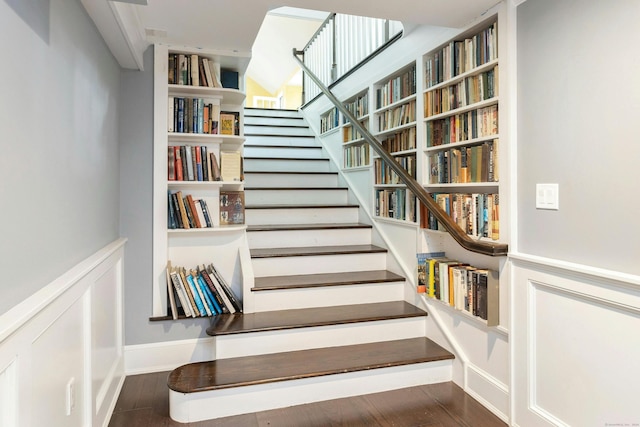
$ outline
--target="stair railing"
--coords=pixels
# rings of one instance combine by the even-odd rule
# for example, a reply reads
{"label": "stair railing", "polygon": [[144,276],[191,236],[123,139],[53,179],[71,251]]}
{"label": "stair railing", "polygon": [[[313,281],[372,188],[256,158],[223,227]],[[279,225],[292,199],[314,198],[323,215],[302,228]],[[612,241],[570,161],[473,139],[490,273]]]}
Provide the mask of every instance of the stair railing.
{"label": "stair railing", "polygon": [[349,121],[354,128],[361,134],[363,138],[380,157],[398,176],[406,186],[426,207],[444,227],[458,244],[469,251],[491,256],[506,256],[508,252],[508,245],[503,243],[474,240],[443,210],[423,187],[400,165],[382,145],[337,98],[329,89],[304,63],[299,56],[305,52],[293,48],[293,56],[307,76],[316,84],[321,91],[338,109]]}

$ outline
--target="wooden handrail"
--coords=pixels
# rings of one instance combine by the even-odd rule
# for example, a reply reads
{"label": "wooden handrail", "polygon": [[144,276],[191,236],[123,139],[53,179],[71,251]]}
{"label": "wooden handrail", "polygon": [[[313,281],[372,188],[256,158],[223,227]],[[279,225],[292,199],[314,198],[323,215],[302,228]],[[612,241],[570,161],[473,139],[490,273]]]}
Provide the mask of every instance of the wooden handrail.
{"label": "wooden handrail", "polygon": [[399,177],[406,186],[427,208],[444,227],[459,245],[470,251],[491,256],[506,256],[508,252],[508,245],[503,243],[475,240],[465,233],[457,223],[443,210],[423,187],[412,177],[406,171],[381,144],[335,96],[304,63],[299,57],[304,52],[293,48],[293,56],[303,70],[347,119],[356,130],[362,134],[363,138],[379,156]]}

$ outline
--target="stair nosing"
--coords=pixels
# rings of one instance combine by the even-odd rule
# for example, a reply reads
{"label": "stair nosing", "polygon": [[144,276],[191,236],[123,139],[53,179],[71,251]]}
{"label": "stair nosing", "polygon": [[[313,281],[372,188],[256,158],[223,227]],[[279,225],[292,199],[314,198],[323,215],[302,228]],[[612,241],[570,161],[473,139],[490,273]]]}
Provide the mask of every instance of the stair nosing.
{"label": "stair nosing", "polygon": [[[250,126],[263,127],[284,128],[306,129],[309,129],[309,126],[305,125],[289,124],[276,124],[254,123],[246,123],[246,120],[245,121],[244,127]],[[282,135],[285,136],[290,136],[288,135]],[[245,118],[246,119],[246,115]]]}
{"label": "stair nosing", "polygon": [[293,157],[284,157],[280,158],[274,157],[260,157],[250,156],[248,157],[244,157],[244,160],[272,160],[281,161],[285,160],[298,161],[300,160],[305,161],[327,161],[327,162],[331,159],[325,158],[315,158]]}
{"label": "stair nosing", "polygon": [[356,204],[330,204],[316,205],[306,204],[304,205],[245,205],[245,210],[250,209],[323,209],[321,208],[331,209],[338,208],[336,209],[349,208],[360,208],[360,206]]}
{"label": "stair nosing", "polygon": [[[212,324],[206,330],[207,334],[211,336],[239,335],[259,332],[308,328],[336,325],[383,321],[388,320],[405,319],[428,316],[427,312],[403,300],[376,303],[357,304],[329,307],[318,307],[298,309],[290,309],[251,313],[219,315],[212,319]],[[242,319],[242,322],[236,322],[237,328],[224,330],[237,319]],[[372,311],[364,315],[353,315],[364,308]],[[387,314],[373,313],[379,310],[386,310]],[[322,316],[330,311],[330,317]],[[305,320],[289,320],[292,318],[297,318]],[[249,319],[245,324],[244,319]]]}
{"label": "stair nosing", "polygon": [[309,149],[322,150],[322,146],[316,146],[294,145],[278,145],[256,144],[248,144],[244,143],[244,148],[276,148],[299,149]]}
{"label": "stair nosing", "polygon": [[[170,373],[167,386],[172,390],[180,393],[193,393],[294,380],[387,368],[454,359],[454,355],[426,337],[400,340],[311,349],[216,360],[207,362],[198,362],[181,366]],[[318,360],[325,365],[313,370],[308,365],[298,371],[286,372],[292,368],[283,361],[292,357],[305,360]],[[413,347],[411,357],[405,352],[403,356],[382,354],[386,348],[396,348],[401,345]],[[339,348],[355,357],[342,357],[340,363],[330,360],[329,355]],[[232,381],[223,377],[225,373],[240,371],[246,372],[245,379]],[[257,365],[270,367],[268,369],[246,369]],[[220,383],[211,385],[204,382],[216,378]],[[186,382],[196,381],[192,387],[187,388]],[[181,381],[180,376],[183,372],[186,377]],[[252,374],[254,378],[249,378],[248,374]]]}
{"label": "stair nosing", "polygon": [[[349,286],[365,284],[371,284],[390,283],[402,281],[407,281],[404,277],[385,270],[372,270],[365,271],[342,273],[323,273],[304,275],[256,277],[251,291],[255,292],[313,288],[339,286]],[[382,276],[374,277],[382,272],[386,273]]]}
{"label": "stair nosing", "polygon": [[[344,245],[340,246],[315,246],[295,247],[273,248],[262,248],[250,249],[250,259],[284,258],[291,257],[316,256],[350,255],[365,254],[375,254],[388,252],[387,249],[373,245]],[[290,251],[285,253],[285,250]],[[278,253],[279,250],[283,252]],[[272,251],[270,254],[268,251]]]}
{"label": "stair nosing", "polygon": [[247,174],[293,174],[316,175],[338,175],[338,172],[330,171],[279,171],[257,170],[254,171],[250,170],[245,170],[244,173]]}
{"label": "stair nosing", "polygon": [[259,190],[257,191],[266,190],[295,190],[293,191],[302,190],[321,190],[332,191],[336,190],[345,191],[349,189],[346,187],[247,187],[245,186],[244,190]]}
{"label": "stair nosing", "polygon": [[373,225],[361,223],[306,223],[302,224],[266,224],[248,225],[246,231],[251,232],[278,231],[287,231],[316,230],[341,229],[371,229]]}
{"label": "stair nosing", "polygon": [[316,136],[314,135],[286,135],[280,134],[266,133],[253,133],[249,132],[251,133],[244,133],[245,138],[246,137],[267,137],[288,138],[316,138]]}

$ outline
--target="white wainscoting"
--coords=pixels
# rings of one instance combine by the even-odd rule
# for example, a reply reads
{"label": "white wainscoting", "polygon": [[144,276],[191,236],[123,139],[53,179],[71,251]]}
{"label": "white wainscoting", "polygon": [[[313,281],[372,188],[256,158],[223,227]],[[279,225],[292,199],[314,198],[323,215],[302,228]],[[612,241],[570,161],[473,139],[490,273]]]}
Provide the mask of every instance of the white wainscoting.
{"label": "white wainscoting", "polygon": [[640,290],[640,277],[529,256],[516,255],[511,258],[513,262],[512,341],[513,425],[523,426],[629,426],[640,425],[640,408],[638,401],[640,394]]}
{"label": "white wainscoting", "polygon": [[118,239],[86,259],[27,299],[0,316],[0,423],[3,427],[48,426],[107,426],[124,379],[123,300],[123,256],[125,239]]}

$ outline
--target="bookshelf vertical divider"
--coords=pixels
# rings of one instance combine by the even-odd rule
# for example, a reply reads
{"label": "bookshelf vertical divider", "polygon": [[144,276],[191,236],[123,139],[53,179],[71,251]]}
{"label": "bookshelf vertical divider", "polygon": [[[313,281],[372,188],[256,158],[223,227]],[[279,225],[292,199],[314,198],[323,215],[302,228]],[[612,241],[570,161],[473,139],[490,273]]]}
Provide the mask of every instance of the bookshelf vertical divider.
{"label": "bookshelf vertical divider", "polygon": [[[169,148],[182,149],[210,159],[213,154],[219,164],[221,151],[236,152],[242,157],[244,138],[243,128],[244,86],[244,75],[251,54],[156,44],[154,50],[153,220],[153,251],[152,317],[165,317],[168,313],[168,299],[166,275],[167,262],[190,269],[207,264],[214,264],[235,292],[242,298],[242,267],[239,254],[247,248],[247,242],[244,224],[220,226],[220,191],[243,191],[244,183],[241,179],[232,181],[204,179],[208,174],[203,157],[200,166],[190,171],[195,174],[190,180],[185,169],[183,179],[179,179],[175,169],[170,171],[168,158]],[[169,82],[169,53],[178,53],[206,58],[216,65],[211,67],[211,74],[225,70],[238,74],[238,88],[215,87],[179,84],[175,81]],[[209,223],[196,227],[173,227],[169,213],[169,194],[180,191],[204,202],[201,207],[207,206]],[[169,102],[171,96],[193,102],[196,113],[201,113],[202,109],[198,103],[208,102],[205,112],[213,119],[208,122],[201,119],[190,129],[186,129],[187,115],[184,115],[184,128],[176,129],[170,118],[174,104]],[[219,116],[220,112],[227,112],[237,119],[237,127],[229,134],[223,134]],[[213,128],[217,117],[219,126],[217,131],[206,132],[209,127]]]}

